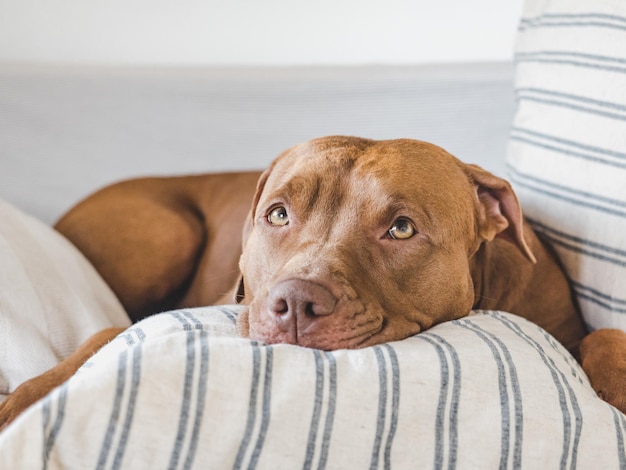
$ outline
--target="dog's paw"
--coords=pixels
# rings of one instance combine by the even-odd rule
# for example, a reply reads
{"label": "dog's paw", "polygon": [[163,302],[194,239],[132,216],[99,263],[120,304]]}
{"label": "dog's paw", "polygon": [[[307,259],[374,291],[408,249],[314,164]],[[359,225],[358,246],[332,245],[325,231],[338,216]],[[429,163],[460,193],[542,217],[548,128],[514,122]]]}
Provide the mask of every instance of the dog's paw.
{"label": "dog's paw", "polygon": [[0,432],[2,432],[19,414],[11,403],[12,402],[10,394],[0,405]]}
{"label": "dog's paw", "polygon": [[582,367],[589,378],[594,389],[601,398],[626,414],[626,333],[616,329],[600,329],[588,335],[583,339],[580,349]]}
{"label": "dog's paw", "polygon": [[45,396],[48,390],[41,387],[39,377],[37,377],[22,384],[0,404],[0,433],[23,412],[34,403]]}

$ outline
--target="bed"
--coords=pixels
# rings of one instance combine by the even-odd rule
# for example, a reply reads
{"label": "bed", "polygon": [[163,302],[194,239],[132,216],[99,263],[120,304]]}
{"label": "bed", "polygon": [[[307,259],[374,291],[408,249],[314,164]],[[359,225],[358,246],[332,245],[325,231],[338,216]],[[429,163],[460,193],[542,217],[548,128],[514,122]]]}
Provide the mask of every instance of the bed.
{"label": "bed", "polygon": [[378,138],[409,136],[436,142],[466,161],[477,163],[512,180],[528,218],[554,245],[569,275],[588,328],[626,328],[626,66],[626,7],[610,1],[531,0],[525,5],[516,46],[516,63],[402,67],[275,69],[97,69],[0,65],[0,145],[3,151],[0,179],[0,261],[0,394],[7,395],[22,381],[55,364],[95,330],[113,325],[130,327],[85,364],[74,377],[32,407],[0,435],[0,468],[626,468],[626,416],[597,397],[584,373],[569,353],[541,328],[506,312],[474,311],[468,318],[442,324],[405,340],[359,350],[327,352],[287,345],[268,345],[236,336],[235,322],[241,308],[235,305],[162,312],[131,326],[111,290],[76,249],[48,225],[74,202],[103,184],[131,176],[261,168],[288,145],[320,135],[342,133]]}

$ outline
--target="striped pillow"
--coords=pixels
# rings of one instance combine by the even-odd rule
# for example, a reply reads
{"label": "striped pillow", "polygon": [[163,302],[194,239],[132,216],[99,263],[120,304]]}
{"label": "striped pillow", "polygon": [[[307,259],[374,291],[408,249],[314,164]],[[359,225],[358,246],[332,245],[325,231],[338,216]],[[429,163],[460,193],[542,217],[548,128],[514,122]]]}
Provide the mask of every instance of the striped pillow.
{"label": "striped pillow", "polygon": [[626,417],[597,398],[575,360],[541,328],[517,316],[496,312],[481,312],[461,320],[444,323],[406,340],[355,350],[322,351],[284,344],[269,345],[237,337],[235,319],[240,306],[176,311],[152,316],[132,326],[99,352],[74,377],[30,409],[0,435],[0,468],[58,468],[128,468],[132,470],[162,468],[354,469],[463,468],[626,468]]}
{"label": "striped pillow", "polygon": [[586,322],[591,329],[610,327],[626,329],[626,2],[603,0],[527,0],[516,43],[516,92],[518,107],[512,130],[507,158],[509,177],[522,203],[526,216],[537,230],[545,234],[556,248],[574,287]]}

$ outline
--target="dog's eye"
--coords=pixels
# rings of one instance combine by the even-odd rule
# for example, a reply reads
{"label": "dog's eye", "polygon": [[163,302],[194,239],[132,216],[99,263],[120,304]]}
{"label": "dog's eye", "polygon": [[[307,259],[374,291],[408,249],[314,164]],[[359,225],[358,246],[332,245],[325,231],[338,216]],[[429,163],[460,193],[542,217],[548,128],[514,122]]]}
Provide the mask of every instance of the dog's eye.
{"label": "dog's eye", "polygon": [[415,235],[416,231],[414,226],[411,221],[405,218],[398,218],[393,224],[388,232],[390,236],[394,239],[401,240],[408,239]]}
{"label": "dog's eye", "polygon": [[286,209],[282,206],[278,206],[271,210],[267,218],[270,224],[276,226],[284,226],[288,224],[289,220],[288,215]]}

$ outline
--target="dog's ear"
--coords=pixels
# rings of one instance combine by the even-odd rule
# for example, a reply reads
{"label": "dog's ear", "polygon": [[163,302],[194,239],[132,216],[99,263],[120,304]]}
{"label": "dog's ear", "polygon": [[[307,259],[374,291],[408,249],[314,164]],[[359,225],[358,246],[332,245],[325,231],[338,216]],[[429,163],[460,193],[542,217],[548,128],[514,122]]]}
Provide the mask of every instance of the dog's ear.
{"label": "dog's ear", "polygon": [[536,263],[536,259],[526,242],[523,231],[523,220],[521,208],[517,198],[511,186],[507,181],[492,174],[476,165],[470,165],[464,164],[464,170],[475,186],[478,203],[479,219],[479,235],[486,241],[490,241],[497,237],[501,237],[515,244],[531,262]]}
{"label": "dog's ear", "polygon": [[257,182],[256,189],[251,206],[250,212],[244,224],[242,242],[244,248],[251,231],[252,231],[256,217],[257,207],[264,189],[267,181],[275,165],[276,159],[260,176]]}
{"label": "dog's ear", "polygon": [[[253,228],[256,215],[257,206],[266,183],[274,164],[272,163],[270,167],[262,173],[258,180],[250,211],[245,221],[242,236],[242,249],[245,250],[248,239]],[[237,287],[234,293],[234,299],[237,304],[243,303],[245,299],[245,283],[243,275],[241,275],[237,283]]]}

